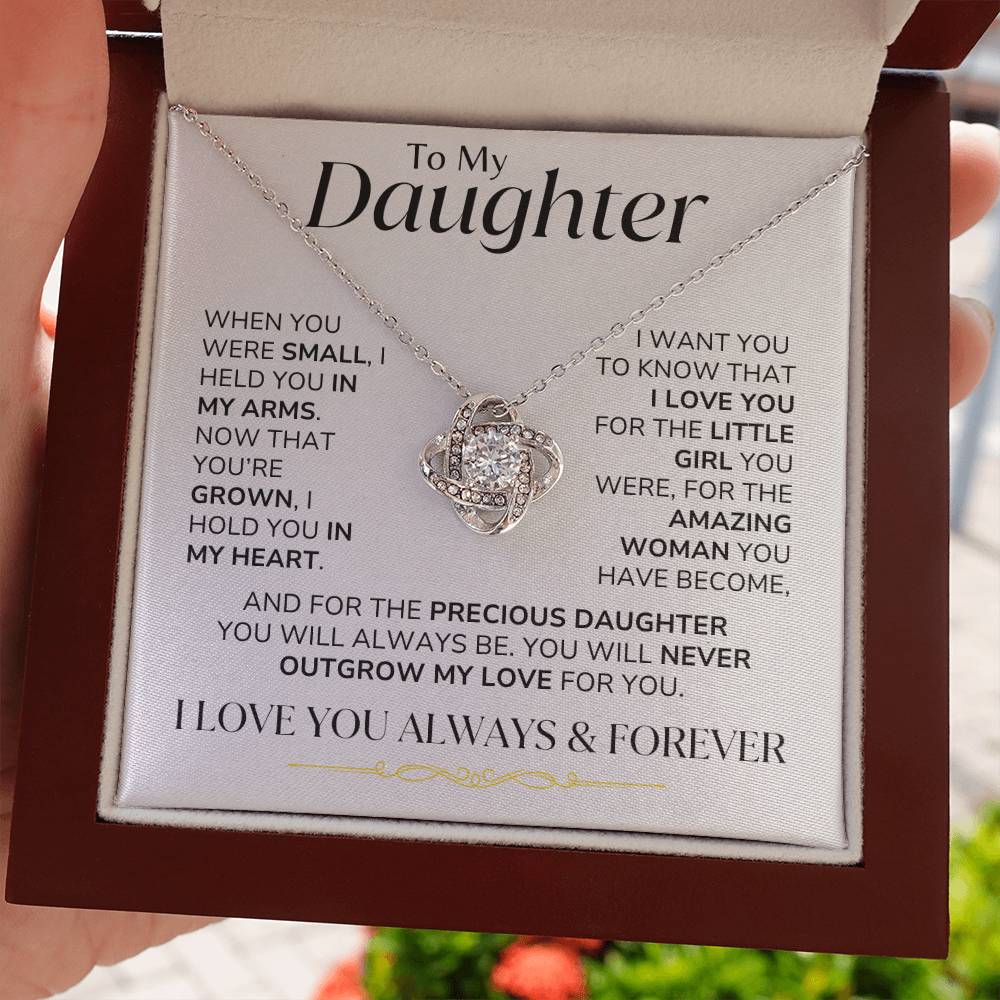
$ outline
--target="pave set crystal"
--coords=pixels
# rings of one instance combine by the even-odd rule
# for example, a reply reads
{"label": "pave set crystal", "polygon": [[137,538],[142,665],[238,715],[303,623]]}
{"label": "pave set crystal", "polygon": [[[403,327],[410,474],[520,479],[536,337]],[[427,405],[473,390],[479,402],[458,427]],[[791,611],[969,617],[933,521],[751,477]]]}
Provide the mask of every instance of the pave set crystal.
{"label": "pave set crystal", "polygon": [[458,516],[473,530],[481,534],[499,534],[511,529],[521,520],[530,502],[540,499],[555,484],[562,472],[562,453],[550,436],[522,424],[515,409],[493,394],[479,394],[469,398],[458,410],[449,433],[437,436],[424,447],[420,459],[421,472],[430,486],[451,501]]}

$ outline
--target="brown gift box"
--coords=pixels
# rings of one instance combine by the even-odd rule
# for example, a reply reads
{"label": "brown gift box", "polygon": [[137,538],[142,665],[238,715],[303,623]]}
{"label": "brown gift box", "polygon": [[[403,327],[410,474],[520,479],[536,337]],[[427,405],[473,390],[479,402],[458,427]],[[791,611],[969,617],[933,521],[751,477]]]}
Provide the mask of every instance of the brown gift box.
{"label": "brown gift box", "polygon": [[[948,772],[947,448],[948,96],[940,78],[884,71],[869,124],[866,479],[864,562],[862,863],[843,866],[605,852],[126,825],[99,820],[96,813],[138,315],[146,235],[150,161],[156,106],[164,87],[162,47],[158,37],[121,34],[110,39],[112,77],[108,128],[100,157],[67,238],[32,601],[23,727],[7,889],[8,900],[19,903],[245,916],[933,957],[947,952]],[[922,0],[888,53],[887,66],[941,68],[957,65],[995,15],[1000,4],[983,0]],[[156,32],[158,15],[129,2],[107,2],[110,29]]]}

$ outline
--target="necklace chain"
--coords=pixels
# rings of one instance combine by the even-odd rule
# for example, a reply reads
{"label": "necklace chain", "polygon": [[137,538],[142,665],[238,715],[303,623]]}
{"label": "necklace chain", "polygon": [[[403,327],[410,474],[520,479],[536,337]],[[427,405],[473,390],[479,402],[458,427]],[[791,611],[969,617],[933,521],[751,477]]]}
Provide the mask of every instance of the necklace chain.
{"label": "necklace chain", "polygon": [[[448,367],[406,329],[381,301],[374,297],[332,254],[278,196],[223,139],[196,110],[176,103],[168,109],[193,125],[244,177],[248,184],[270,204],[278,216],[367,307],[404,346],[409,348],[416,360],[427,365],[432,373],[447,383],[461,399],[468,399],[473,393]],[[537,378],[525,389],[507,401],[508,406],[521,406],[532,396],[543,391],[554,381],[562,377],[612,340],[622,337],[629,327],[637,325],[650,313],[660,310],[669,299],[680,295],[687,289],[782,223],[842,178],[854,172],[870,154],[862,143],[843,164],[758,227],[644,305],[612,325],[606,333],[592,338],[586,346],[574,352],[564,361],[553,366],[547,375]]]}

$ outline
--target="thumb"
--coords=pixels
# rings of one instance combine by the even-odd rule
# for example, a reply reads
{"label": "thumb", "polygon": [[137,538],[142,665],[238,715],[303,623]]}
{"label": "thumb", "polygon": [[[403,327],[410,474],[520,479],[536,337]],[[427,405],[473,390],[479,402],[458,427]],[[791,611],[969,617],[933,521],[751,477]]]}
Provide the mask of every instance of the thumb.
{"label": "thumb", "polygon": [[100,146],[103,134],[107,100],[107,61],[102,7],[99,0],[6,0],[0,7],[0,146],[4,151],[0,164],[0,347],[5,355],[37,327],[40,291],[56,250],[66,230]]}
{"label": "thumb", "polygon": [[107,61],[101,0],[0,0],[0,305],[0,662],[4,663],[4,713],[11,713],[11,667],[19,661],[33,519],[35,476],[39,459],[48,383],[48,340],[40,334],[39,309],[42,285],[83,190],[103,137],[107,98]]}

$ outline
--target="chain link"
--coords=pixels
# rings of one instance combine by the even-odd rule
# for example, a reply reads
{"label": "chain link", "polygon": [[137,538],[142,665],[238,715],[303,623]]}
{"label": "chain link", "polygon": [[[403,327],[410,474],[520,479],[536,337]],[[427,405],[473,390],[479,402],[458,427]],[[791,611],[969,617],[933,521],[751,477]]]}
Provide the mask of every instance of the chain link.
{"label": "chain link", "polygon": [[[432,374],[442,379],[464,400],[473,393],[448,367],[402,326],[394,315],[360,283],[306,227],[302,220],[292,214],[287,204],[277,195],[194,109],[177,103],[168,109],[195,126],[273,208],[278,216],[367,307],[404,346],[408,347],[417,361],[428,366]],[[841,179],[856,170],[870,154],[862,143],[850,158],[840,167],[758,227],[644,305],[611,326],[607,332],[590,340],[586,347],[574,352],[564,361],[553,366],[547,375],[537,378],[516,396],[506,401],[508,407],[522,406],[532,395],[540,393],[613,340],[621,338],[629,327],[636,326],[650,313],[660,310],[670,298],[681,295],[687,289],[782,223]]]}

